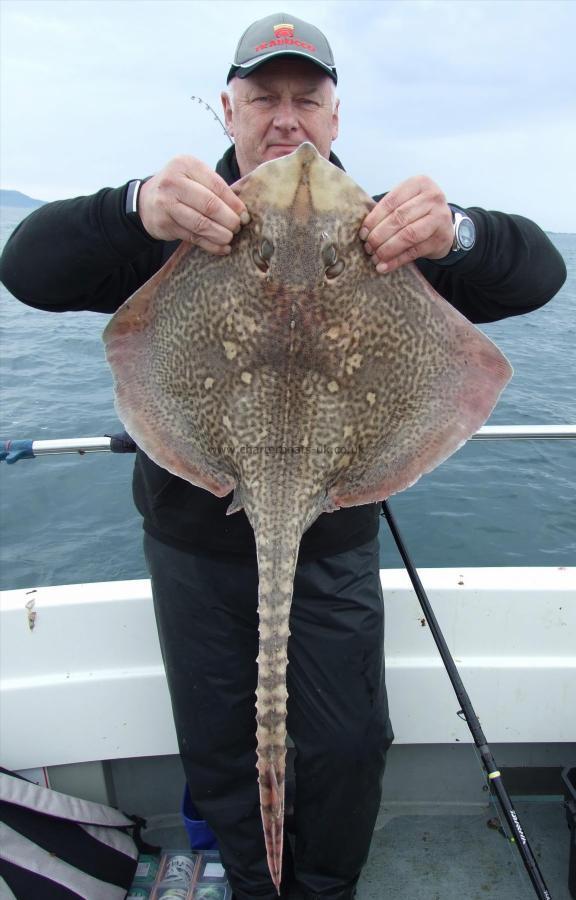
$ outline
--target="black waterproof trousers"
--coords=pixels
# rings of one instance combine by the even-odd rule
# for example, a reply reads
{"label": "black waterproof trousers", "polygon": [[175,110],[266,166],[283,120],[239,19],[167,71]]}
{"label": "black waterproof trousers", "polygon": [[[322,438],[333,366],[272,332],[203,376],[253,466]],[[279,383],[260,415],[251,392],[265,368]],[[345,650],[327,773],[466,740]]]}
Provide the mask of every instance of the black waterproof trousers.
{"label": "black waterproof trousers", "polygon": [[[290,621],[288,688],[288,732],[296,747],[294,816],[295,834],[294,875],[306,898],[350,899],[368,852],[379,805],[387,749],[392,739],[384,677],[383,642],[384,618],[378,559],[378,539],[331,557],[302,562],[298,565]],[[240,557],[211,557],[183,552],[145,535],[145,550],[152,581],[156,615],[182,760],[193,802],[218,838],[221,856],[237,900],[275,900],[277,896],[268,872],[259,807],[255,745],[255,692],[257,677],[258,630],[256,561]]]}

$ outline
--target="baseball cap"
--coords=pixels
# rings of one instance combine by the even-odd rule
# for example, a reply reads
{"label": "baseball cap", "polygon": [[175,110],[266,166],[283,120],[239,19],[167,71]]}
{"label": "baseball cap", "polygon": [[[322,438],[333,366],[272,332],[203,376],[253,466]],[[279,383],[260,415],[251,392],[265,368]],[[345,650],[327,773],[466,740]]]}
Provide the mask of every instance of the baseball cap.
{"label": "baseball cap", "polygon": [[281,13],[270,15],[251,24],[242,35],[238,44],[232,65],[228,74],[227,83],[235,76],[245,78],[263,64],[275,58],[290,56],[308,59],[320,67],[337,83],[337,74],[331,48],[324,34],[313,25],[281,11]]}

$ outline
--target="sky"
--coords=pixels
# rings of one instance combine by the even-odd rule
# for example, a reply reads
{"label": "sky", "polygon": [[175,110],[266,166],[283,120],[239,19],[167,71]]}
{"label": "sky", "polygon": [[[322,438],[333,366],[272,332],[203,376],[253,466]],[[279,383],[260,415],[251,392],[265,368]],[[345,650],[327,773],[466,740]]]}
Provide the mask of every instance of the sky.
{"label": "sky", "polygon": [[208,110],[190,99],[194,94],[220,109],[220,93],[241,32],[254,20],[279,11],[286,22],[292,13],[322,28],[332,45],[339,75],[341,130],[333,148],[352,177],[370,194],[386,191],[413,175],[426,174],[439,184],[451,203],[524,214],[547,230],[576,232],[576,0],[295,0],[286,4],[257,0],[0,0],[1,63],[0,68],[0,185],[46,200],[77,196],[158,172],[174,155],[191,154],[213,166],[230,143]]}

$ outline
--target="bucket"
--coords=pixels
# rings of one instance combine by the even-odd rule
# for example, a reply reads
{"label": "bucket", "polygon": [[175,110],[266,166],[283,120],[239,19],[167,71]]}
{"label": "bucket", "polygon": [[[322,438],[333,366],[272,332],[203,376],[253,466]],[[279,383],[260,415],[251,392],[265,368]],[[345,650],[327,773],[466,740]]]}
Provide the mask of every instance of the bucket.
{"label": "bucket", "polygon": [[214,834],[205,820],[200,819],[199,814],[194,805],[191,799],[188,786],[186,786],[183,798],[181,812],[192,850],[204,850],[217,849],[217,840]]}

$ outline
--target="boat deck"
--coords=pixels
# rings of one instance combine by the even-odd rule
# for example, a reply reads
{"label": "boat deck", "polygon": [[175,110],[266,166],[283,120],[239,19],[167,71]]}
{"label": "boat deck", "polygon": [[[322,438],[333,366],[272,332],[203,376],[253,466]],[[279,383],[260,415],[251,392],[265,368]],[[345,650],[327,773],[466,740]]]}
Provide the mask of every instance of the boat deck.
{"label": "boat deck", "polygon": [[[494,805],[459,812],[447,811],[439,804],[424,814],[406,809],[393,811],[383,806],[373,838],[369,858],[358,885],[357,900],[452,900],[528,900],[536,896],[523,867],[518,851],[498,829],[498,814]],[[568,885],[570,835],[562,797],[512,798],[553,900],[571,900]],[[145,834],[145,838],[167,849],[183,849],[188,845],[185,827],[157,819]],[[289,894],[288,900],[301,900],[295,887]]]}
{"label": "boat deck", "polygon": [[[401,814],[387,817],[374,834],[369,859],[362,876],[357,894],[358,900],[382,900],[388,896],[399,900],[447,900],[452,897],[461,900],[528,900],[535,895],[517,850],[494,825],[499,818],[495,806],[486,806],[484,810],[469,814],[443,814],[441,809],[428,815]],[[570,835],[561,798],[537,799],[512,799],[552,897],[556,900],[569,900],[568,879]]]}
{"label": "boat deck", "polygon": [[[154,619],[148,580],[12,590],[2,595],[0,630],[3,670],[0,721],[4,765],[16,771],[45,765],[53,789],[134,812],[149,819],[149,842],[171,850],[188,847],[180,813],[184,782]],[[387,681],[395,742],[389,750],[383,787],[384,801],[358,891],[358,900],[432,900],[436,898],[529,900],[535,896],[516,848],[498,831],[498,812],[490,803],[484,775],[426,621],[403,571],[381,570],[386,601]],[[574,630],[576,626],[576,569],[556,568],[419,570],[484,730],[553,899],[570,900],[568,885],[570,835],[563,806],[561,770],[576,767]]]}

